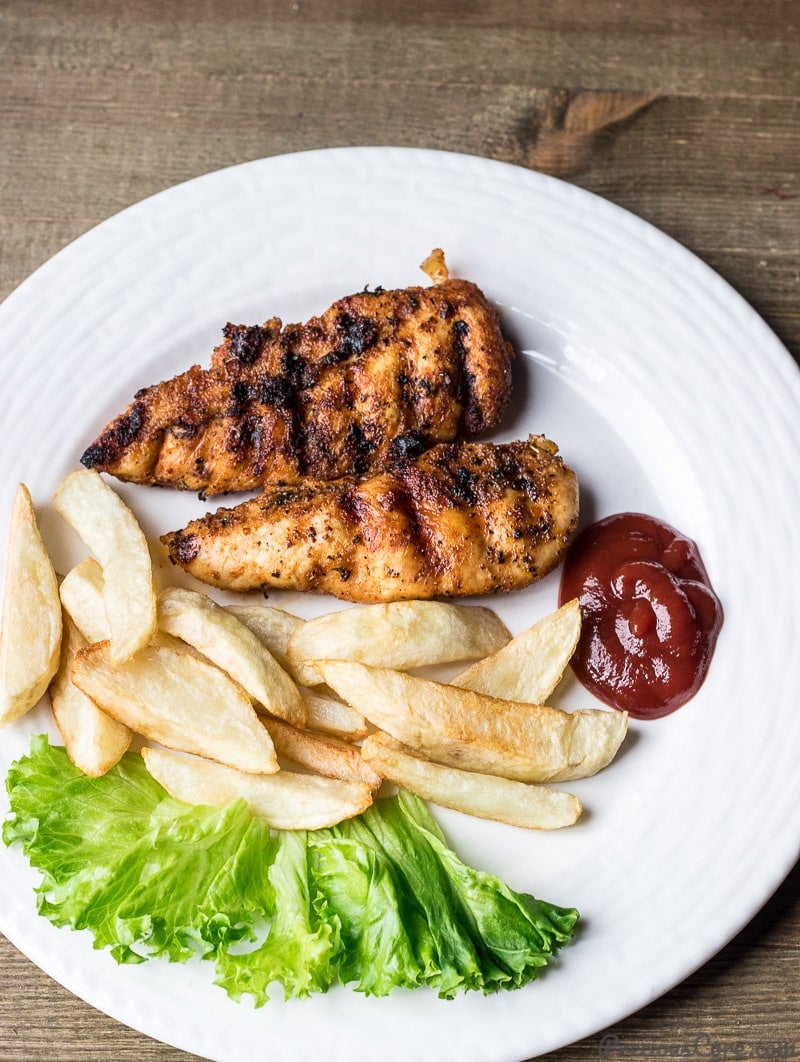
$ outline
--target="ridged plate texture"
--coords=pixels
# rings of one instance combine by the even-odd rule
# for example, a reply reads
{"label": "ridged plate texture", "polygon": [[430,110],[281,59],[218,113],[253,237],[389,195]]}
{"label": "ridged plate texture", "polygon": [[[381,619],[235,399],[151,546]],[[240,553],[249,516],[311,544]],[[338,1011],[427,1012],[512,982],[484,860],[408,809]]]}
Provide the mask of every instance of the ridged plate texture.
{"label": "ridged plate texture", "polygon": [[[272,1002],[259,1011],[230,1002],[200,965],[118,967],[84,935],[56,929],[35,914],[32,873],[18,851],[0,850],[0,928],[32,961],[93,1006],[165,1042],[213,1059],[456,1060],[516,1062],[577,1040],[640,1008],[681,980],[723,946],[767,899],[797,859],[800,840],[800,712],[796,594],[800,579],[796,531],[800,510],[800,375],[788,354],[754,311],[713,272],[669,238],[630,214],[570,185],[522,169],[465,156],[386,147],[312,152],[257,161],[199,178],[134,206],[78,239],[33,275],[0,307],[0,355],[4,369],[2,532],[17,481],[31,488],[48,542],[62,571],[83,552],[52,510],[52,492],[96,433],[138,388],[208,358],[225,322],[300,321],[351,290],[426,282],[417,266],[434,246],[444,247],[452,273],[477,281],[498,305],[518,356],[513,407],[497,439],[543,431],[555,440],[581,480],[583,522],[625,509],[662,517],[697,540],[725,610],[725,622],[709,678],[693,702],[666,719],[636,725],[618,761],[597,777],[573,785],[589,813],[575,829],[542,835],[435,812],[461,858],[500,875],[515,887],[582,910],[581,936],[539,982],[520,992],[442,1002],[425,990],[374,1001],[343,989],[303,1002]],[[196,497],[123,486],[122,491],[152,536],[180,525],[205,507]],[[537,586],[491,603],[517,632],[556,604],[557,575]],[[0,772],[27,747],[30,733],[49,727],[46,705],[1,735]],[[334,607],[332,600],[277,595],[273,600],[308,616]],[[592,701],[577,685],[567,685],[561,702],[573,708]]]}

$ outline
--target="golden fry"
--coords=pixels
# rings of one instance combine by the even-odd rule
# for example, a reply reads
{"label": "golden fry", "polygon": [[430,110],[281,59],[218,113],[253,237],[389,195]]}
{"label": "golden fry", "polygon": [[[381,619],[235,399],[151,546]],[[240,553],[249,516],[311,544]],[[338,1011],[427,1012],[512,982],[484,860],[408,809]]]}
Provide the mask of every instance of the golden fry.
{"label": "golden fry", "polygon": [[278,754],[320,774],[348,781],[364,782],[375,792],[380,788],[382,778],[371,766],[364,761],[358,746],[335,741],[292,726],[282,721],[265,719],[264,723],[272,739]]}
{"label": "golden fry", "polygon": [[227,673],[257,702],[273,715],[299,725],[306,725],[306,711],[298,688],[254,633],[234,615],[203,593],[179,588],[171,588],[162,592],[159,599],[159,625],[162,631],[182,639]]}
{"label": "golden fry", "polygon": [[514,638],[496,652],[476,662],[456,677],[450,680],[450,684],[501,699],[536,704],[545,704],[560,681],[577,645],[580,634],[581,616],[579,604],[575,598]]}
{"label": "golden fry", "polygon": [[289,660],[300,682],[312,686],[322,682],[321,674],[314,661],[322,659],[341,659],[404,670],[429,665],[476,658],[494,652],[510,640],[510,633],[495,613],[484,607],[415,600],[350,608],[320,616],[306,623],[291,636],[288,649]]}
{"label": "golden fry", "polygon": [[124,663],[151,640],[157,629],[157,613],[156,592],[149,549],[144,534],[132,512],[97,472],[82,469],[69,474],[55,493],[55,504],[57,509],[99,561],[103,572],[103,592],[110,633],[110,658],[115,663]]}
{"label": "golden fry", "polygon": [[59,651],[62,632],[62,615],[56,576],[39,531],[30,494],[25,484],[19,484],[12,508],[7,547],[7,561],[0,641],[0,727],[18,719],[35,706],[44,693],[59,664]]}
{"label": "golden fry", "polygon": [[437,804],[475,816],[531,829],[557,829],[573,825],[583,811],[580,802],[572,794],[539,786],[435,764],[413,755],[386,734],[376,733],[367,738],[363,745],[363,759],[386,778],[403,788]]}
{"label": "golden fry", "polygon": [[366,784],[285,771],[266,775],[245,773],[207,760],[180,756],[154,748],[143,748],[142,755],[148,770],[173,797],[186,803],[223,806],[237,799],[245,799],[252,813],[265,818],[274,829],[315,829],[330,826],[362,812],[372,803],[373,793]]}
{"label": "golden fry", "polygon": [[208,757],[247,772],[271,773],[278,770],[277,758],[269,735],[257,716],[247,695],[229,676],[191,650],[182,651],[167,645],[148,645],[126,664],[113,665],[108,642],[100,642],[77,652],[72,669],[72,682],[105,711],[135,732],[168,747]]}
{"label": "golden fry", "polygon": [[398,740],[439,763],[528,782],[560,781],[590,776],[611,762],[627,731],[627,713],[591,708],[570,713],[554,708],[501,700],[398,672],[345,661],[331,660],[318,663],[327,684],[371,722]]}
{"label": "golden fry", "polygon": [[103,711],[71,681],[71,668],[75,655],[87,645],[86,640],[69,616],[65,616],[60,668],[50,684],[49,691],[54,717],[68,755],[77,768],[90,777],[100,777],[116,764],[130,745],[132,734],[130,729]]}

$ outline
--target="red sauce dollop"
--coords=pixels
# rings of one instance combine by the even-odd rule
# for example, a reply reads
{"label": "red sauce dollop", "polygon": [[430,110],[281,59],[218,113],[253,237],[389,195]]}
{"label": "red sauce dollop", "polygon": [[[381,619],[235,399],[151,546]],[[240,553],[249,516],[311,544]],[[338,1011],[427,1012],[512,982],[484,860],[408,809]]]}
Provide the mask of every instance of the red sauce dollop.
{"label": "red sauce dollop", "polygon": [[576,539],[567,554],[560,585],[560,604],[578,597],[582,616],[582,633],[571,665],[579,680],[603,702],[641,719],[657,718],[672,712],[694,696],[705,678],[723,618],[721,605],[711,586],[696,544],[665,523],[643,514],[621,512],[586,528]]}

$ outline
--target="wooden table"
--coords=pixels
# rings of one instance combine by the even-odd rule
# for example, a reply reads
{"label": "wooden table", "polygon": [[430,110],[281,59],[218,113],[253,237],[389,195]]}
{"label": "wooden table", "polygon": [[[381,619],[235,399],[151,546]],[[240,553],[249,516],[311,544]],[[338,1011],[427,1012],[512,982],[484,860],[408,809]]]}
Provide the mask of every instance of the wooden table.
{"label": "wooden table", "polygon": [[[362,144],[408,145],[470,152],[546,171],[605,196],[659,226],[706,260],[754,305],[798,358],[800,348],[800,6],[795,0],[643,0],[630,4],[601,0],[483,0],[479,3],[351,0],[208,0],[192,3],[146,0],[5,0],[0,5],[0,226],[0,297],[71,239],[131,203],[184,179],[237,162],[301,149]],[[752,923],[712,961],[664,998],[617,1026],[551,1056],[561,1062],[587,1058],[800,1057],[800,865]],[[9,1060],[176,1059],[190,1057],[124,1028],[71,996],[0,939],[0,1059]]]}

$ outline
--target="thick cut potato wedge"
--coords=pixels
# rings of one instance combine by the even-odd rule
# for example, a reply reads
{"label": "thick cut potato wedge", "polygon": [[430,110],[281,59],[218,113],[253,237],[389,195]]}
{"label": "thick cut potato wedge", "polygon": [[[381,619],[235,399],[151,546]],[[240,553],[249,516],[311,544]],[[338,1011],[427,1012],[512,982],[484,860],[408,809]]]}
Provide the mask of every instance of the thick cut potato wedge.
{"label": "thick cut potato wedge", "polygon": [[254,633],[231,613],[206,595],[192,590],[171,587],[160,594],[158,616],[160,630],[182,639],[230,675],[258,703],[271,714],[301,726],[306,724],[306,711],[298,688]]}
{"label": "thick cut potato wedge", "polygon": [[224,607],[257,637],[286,672],[292,673],[287,654],[289,638],[306,621],[284,610],[266,605],[256,604],[232,604]]}
{"label": "thick cut potato wedge", "polygon": [[0,641],[0,727],[18,719],[35,706],[46,690],[59,665],[59,652],[62,629],[62,614],[56,575],[40,535],[30,494],[25,484],[20,484],[12,507],[7,548],[7,561]]}
{"label": "thick cut potato wedge", "polygon": [[[68,572],[61,582],[59,589],[63,609],[76,625],[88,644],[104,641],[110,639],[110,633],[103,592],[103,570],[94,558],[89,557],[85,559]],[[182,645],[183,643],[161,631],[156,631],[149,644],[174,645]]]}
{"label": "thick cut potato wedge", "polygon": [[330,826],[361,813],[372,803],[373,793],[366,784],[285,771],[269,775],[248,774],[205,760],[188,758],[153,748],[143,748],[142,753],[148,771],[175,798],[185,803],[222,806],[237,799],[245,799],[251,812],[264,818],[276,829],[315,829]]}
{"label": "thick cut potato wedge", "polygon": [[476,662],[456,677],[450,680],[450,684],[501,699],[544,705],[558,684],[577,646],[581,627],[581,615],[578,600],[574,599],[521,633],[496,652]]}
{"label": "thick cut potato wedge", "polygon": [[377,791],[381,785],[383,777],[364,761],[358,746],[338,742],[292,726],[282,721],[265,719],[264,722],[278,754],[319,774],[344,780],[362,782],[370,786],[373,791]]}
{"label": "thick cut potato wedge", "polygon": [[97,472],[83,469],[69,474],[55,493],[55,505],[60,514],[73,528],[100,563],[103,571],[103,592],[110,633],[110,654],[113,663],[123,663],[149,642],[157,630],[157,608],[155,584],[147,541],[132,512]]}
{"label": "thick cut potato wedge", "polygon": [[295,673],[303,684],[313,686],[322,682],[321,674],[314,662],[321,659],[341,659],[404,670],[429,665],[481,657],[494,652],[510,640],[510,633],[495,613],[485,607],[448,604],[430,601],[402,601],[346,609],[320,616],[307,622],[294,633],[289,641],[288,656]]}
{"label": "thick cut potato wedge", "polygon": [[126,664],[113,665],[108,641],[87,646],[76,654],[72,669],[72,681],[102,709],[135,732],[168,747],[209,757],[246,772],[267,773],[278,771],[277,757],[269,735],[257,716],[247,695],[229,676],[188,648],[183,651],[164,645],[148,645]]}
{"label": "thick cut potato wedge", "polygon": [[87,645],[86,639],[68,616],[64,616],[60,667],[50,686],[49,691],[54,717],[68,755],[77,768],[90,777],[100,777],[116,764],[130,745],[132,734],[129,728],[104,712],[71,681],[71,668],[75,655]]}
{"label": "thick cut potato wedge", "polygon": [[349,741],[356,741],[367,735],[369,729],[364,717],[348,705],[331,697],[316,694],[304,689],[300,691],[307,711],[307,725],[310,729],[331,734]]}
{"label": "thick cut potato wedge", "polygon": [[363,759],[385,778],[433,803],[475,816],[531,829],[557,829],[573,825],[579,818],[582,808],[579,800],[571,794],[543,787],[439,765],[413,755],[386,734],[376,733],[367,738],[362,747]]}
{"label": "thick cut potato wedge", "polygon": [[68,572],[61,582],[59,590],[63,607],[86,641],[92,643],[109,639],[110,633],[105,603],[103,581],[103,571],[99,563],[93,558],[89,557],[82,561]]}
{"label": "thick cut potato wedge", "polygon": [[612,761],[627,731],[627,714],[611,710],[589,709],[569,713],[555,708],[502,700],[394,671],[333,659],[317,663],[327,684],[370,721],[404,744],[439,763],[528,782],[557,781],[589,777]]}

